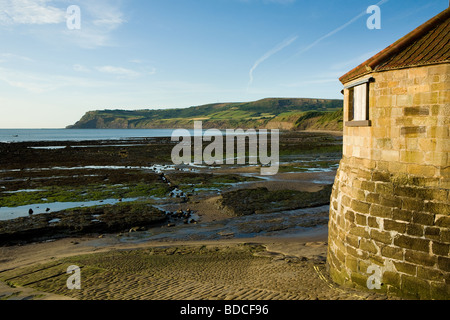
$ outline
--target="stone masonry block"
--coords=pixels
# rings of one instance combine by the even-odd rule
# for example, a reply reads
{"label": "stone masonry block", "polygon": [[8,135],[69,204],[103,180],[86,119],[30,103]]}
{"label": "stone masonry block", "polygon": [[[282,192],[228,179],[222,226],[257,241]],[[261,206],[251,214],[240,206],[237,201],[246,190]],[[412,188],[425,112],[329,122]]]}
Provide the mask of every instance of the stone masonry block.
{"label": "stone masonry block", "polygon": [[429,250],[430,240],[423,239],[404,235],[400,235],[394,239],[394,245],[395,245],[402,248],[410,249],[424,252],[428,252]]}
{"label": "stone masonry block", "polygon": [[378,193],[382,195],[392,195],[394,191],[394,187],[392,183],[388,183],[378,182],[376,184],[376,193]]}
{"label": "stone masonry block", "polygon": [[434,214],[431,214],[419,212],[412,212],[412,222],[415,223],[425,225],[432,226],[434,222]]}
{"label": "stone masonry block", "polygon": [[416,188],[416,191],[417,197],[423,200],[433,200],[439,202],[444,202],[448,201],[448,191],[444,189],[430,188]]}
{"label": "stone masonry block", "polygon": [[370,233],[371,239],[372,239],[379,242],[390,245],[390,243],[391,245],[393,240],[389,232],[381,232],[375,229],[372,229]]}
{"label": "stone masonry block", "polygon": [[409,263],[402,262],[398,261],[394,261],[393,263],[397,271],[403,273],[410,275],[415,276],[417,272],[417,266],[413,264]]}
{"label": "stone masonry block", "polygon": [[355,226],[350,228],[349,233],[350,234],[355,236],[368,238],[369,236],[369,234],[364,227],[361,227]]}
{"label": "stone masonry block", "polygon": [[424,234],[424,226],[419,224],[412,223],[408,223],[410,224],[407,224],[406,234],[409,235],[413,236],[422,237]]}
{"label": "stone masonry block", "polygon": [[368,226],[371,228],[377,228],[377,230],[380,226],[378,222],[376,217],[373,217],[369,216],[368,219]]}
{"label": "stone masonry block", "polygon": [[448,243],[450,243],[450,230],[445,230],[445,229],[441,231],[441,242]]}
{"label": "stone masonry block", "polygon": [[407,222],[410,222],[412,218],[412,212],[408,210],[403,210],[396,208],[393,209],[392,218],[395,220],[399,220]]}
{"label": "stone masonry block", "polygon": [[432,213],[432,214],[445,215],[449,216],[450,214],[450,204],[443,203],[439,202],[428,202],[426,203],[425,204],[425,211]]}
{"label": "stone masonry block", "polygon": [[352,256],[359,259],[367,259],[369,256],[370,255],[366,252],[359,249],[356,249],[350,246],[347,246],[347,254],[351,255]]}
{"label": "stone masonry block", "polygon": [[432,243],[432,250],[433,254],[438,255],[445,256],[449,256],[450,244],[445,244],[440,242],[434,241]]}
{"label": "stone masonry block", "polygon": [[404,113],[404,116],[428,116],[430,113],[430,108],[427,106],[417,106],[415,107],[406,107],[403,109]]}
{"label": "stone masonry block", "polygon": [[450,295],[450,285],[445,283],[439,282],[431,282],[431,294],[433,299],[438,300],[447,300]]}
{"label": "stone masonry block", "polygon": [[410,198],[402,198],[402,208],[403,210],[418,211],[422,211],[424,205],[423,201]]}
{"label": "stone masonry block", "polygon": [[443,278],[443,273],[440,271],[433,268],[430,268],[419,266],[417,270],[417,277],[426,280],[437,281],[441,281]]}
{"label": "stone masonry block", "polygon": [[444,215],[436,214],[435,219],[435,225],[441,227],[445,228],[450,229],[450,216]]}
{"label": "stone masonry block", "polygon": [[391,181],[390,174],[389,172],[374,171],[372,175],[372,180],[376,182],[378,181],[383,182],[389,182]]}
{"label": "stone masonry block", "polygon": [[416,105],[423,105],[438,104],[439,102],[439,92],[431,92],[427,91],[429,92],[423,92],[417,93],[413,95],[413,104]]}
{"label": "stone masonry block", "polygon": [[352,200],[351,205],[351,207],[355,212],[360,213],[369,213],[369,212],[371,205],[372,204],[356,200]]}
{"label": "stone masonry block", "polygon": [[372,205],[370,208],[370,215],[372,216],[386,218],[391,218],[392,216],[392,208],[374,204],[372,204]]}
{"label": "stone masonry block", "polygon": [[401,278],[399,274],[395,272],[393,272],[387,271],[383,273],[383,283],[393,286],[397,288],[400,288],[401,280]]}
{"label": "stone masonry block", "polygon": [[349,234],[347,234],[345,240],[348,244],[356,248],[360,247],[359,246],[359,238],[360,237]]}
{"label": "stone masonry block", "polygon": [[401,208],[402,206],[402,202],[401,198],[393,196],[387,195],[383,195],[381,196],[380,197],[379,204],[385,206],[395,208]]}
{"label": "stone masonry block", "polygon": [[355,216],[355,220],[354,220],[356,224],[363,226],[366,226],[367,224],[367,215],[359,214],[357,213]]}
{"label": "stone masonry block", "polygon": [[381,250],[381,255],[388,258],[399,260],[403,260],[403,249],[397,247],[391,246],[383,246]]}
{"label": "stone masonry block", "polygon": [[422,252],[413,250],[406,250],[405,253],[405,261],[415,264],[415,265],[430,266],[430,267],[435,265],[437,261],[437,257],[433,255],[431,255],[427,253]]}
{"label": "stone masonry block", "polygon": [[406,223],[403,223],[388,219],[384,219],[384,229],[388,231],[395,231],[403,233],[405,233],[407,225]]}
{"label": "stone masonry block", "polygon": [[437,227],[425,227],[425,238],[437,240],[441,239],[440,238],[441,229]]}
{"label": "stone masonry block", "polygon": [[448,272],[450,272],[450,258],[448,257],[443,257],[439,256],[438,259],[438,265],[441,270]]}
{"label": "stone masonry block", "polygon": [[360,245],[360,249],[367,252],[375,254],[378,252],[378,249],[372,241],[364,239],[361,239]]}
{"label": "stone masonry block", "polygon": [[404,275],[402,277],[402,283],[401,287],[402,291],[403,291],[411,296],[411,298],[422,299],[426,299],[424,300],[430,299],[431,295],[431,290],[429,282],[426,281],[418,278]]}

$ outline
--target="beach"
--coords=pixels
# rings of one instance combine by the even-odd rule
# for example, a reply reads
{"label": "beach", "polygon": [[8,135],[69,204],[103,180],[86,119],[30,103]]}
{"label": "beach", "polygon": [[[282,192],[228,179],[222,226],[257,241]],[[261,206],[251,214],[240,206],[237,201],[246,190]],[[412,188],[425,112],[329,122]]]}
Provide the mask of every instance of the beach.
{"label": "beach", "polygon": [[[12,288],[4,284],[0,287],[2,298],[31,299],[131,300],[370,300],[385,300],[386,296],[337,286],[328,278],[324,261],[326,254],[326,235],[318,235],[287,239],[259,238],[232,240],[199,241],[179,243],[161,242],[134,245],[118,244],[114,237],[103,239],[92,238],[59,240],[51,243],[32,244],[20,247],[2,248],[2,255],[10,258],[2,263],[2,268],[11,269],[0,274],[5,283],[15,282],[18,287]],[[68,266],[75,263],[82,267],[82,290],[68,290],[65,284],[67,277],[65,270]],[[15,278],[8,281],[4,278]],[[44,280],[55,275],[59,276]],[[25,289],[19,285],[25,285]]]}
{"label": "beach", "polygon": [[[0,299],[152,300],[291,300],[392,299],[387,296],[338,286],[332,283],[326,271],[327,231],[330,189],[340,158],[341,135],[309,132],[282,135],[280,169],[277,175],[266,177],[259,176],[260,166],[244,165],[201,166],[197,165],[174,166],[170,161],[170,151],[173,145],[169,138],[153,138],[106,141],[67,141],[25,142],[1,145],[4,156],[0,176],[2,183],[2,197],[0,229]],[[66,283],[69,276],[65,270],[72,265],[81,267],[81,290],[68,290]]]}

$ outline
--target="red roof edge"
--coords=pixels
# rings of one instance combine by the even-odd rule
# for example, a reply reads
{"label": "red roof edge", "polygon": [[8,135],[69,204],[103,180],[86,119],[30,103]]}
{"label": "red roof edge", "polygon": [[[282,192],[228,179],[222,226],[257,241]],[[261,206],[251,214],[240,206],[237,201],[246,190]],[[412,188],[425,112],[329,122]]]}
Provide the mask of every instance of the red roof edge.
{"label": "red roof edge", "polygon": [[427,33],[442,21],[447,20],[450,16],[450,7],[429,20],[406,35],[374,56],[364,62],[338,79],[344,84],[364,74],[372,71],[379,65],[413,42]]}

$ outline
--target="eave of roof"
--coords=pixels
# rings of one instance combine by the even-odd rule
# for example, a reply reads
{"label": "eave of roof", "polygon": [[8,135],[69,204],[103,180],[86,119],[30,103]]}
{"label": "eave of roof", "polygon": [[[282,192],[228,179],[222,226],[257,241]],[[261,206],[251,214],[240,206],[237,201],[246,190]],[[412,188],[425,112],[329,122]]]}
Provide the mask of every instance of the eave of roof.
{"label": "eave of roof", "polygon": [[441,63],[450,62],[450,8],[447,9],[423,24],[385,49],[342,76],[339,80],[344,84],[357,78],[375,71],[381,71],[399,69],[407,67],[420,66]]}

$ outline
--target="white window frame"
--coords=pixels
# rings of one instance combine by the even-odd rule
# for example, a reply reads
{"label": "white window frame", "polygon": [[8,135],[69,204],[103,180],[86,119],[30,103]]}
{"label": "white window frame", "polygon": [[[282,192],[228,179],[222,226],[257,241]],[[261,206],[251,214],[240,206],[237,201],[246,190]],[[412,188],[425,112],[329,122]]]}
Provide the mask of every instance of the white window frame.
{"label": "white window frame", "polygon": [[369,82],[374,78],[370,77],[366,77],[355,81],[345,86],[344,89],[348,89],[348,109],[348,118],[344,125],[348,126],[371,126],[371,122],[369,119]]}

